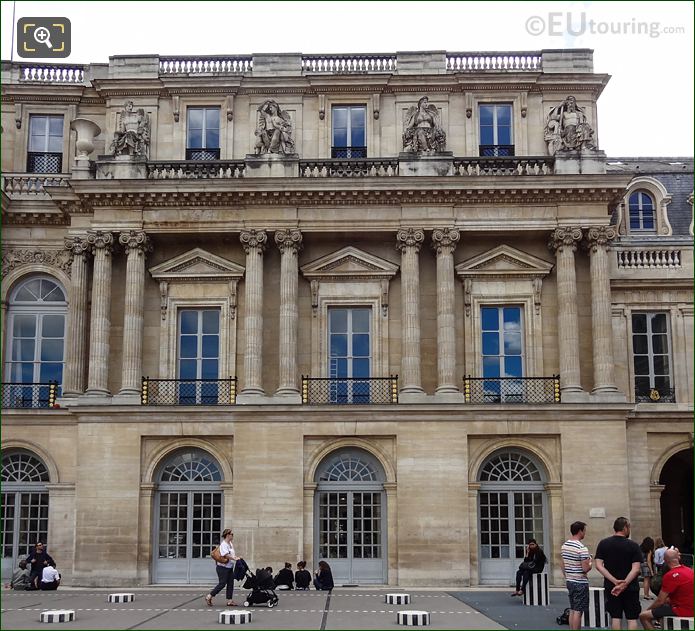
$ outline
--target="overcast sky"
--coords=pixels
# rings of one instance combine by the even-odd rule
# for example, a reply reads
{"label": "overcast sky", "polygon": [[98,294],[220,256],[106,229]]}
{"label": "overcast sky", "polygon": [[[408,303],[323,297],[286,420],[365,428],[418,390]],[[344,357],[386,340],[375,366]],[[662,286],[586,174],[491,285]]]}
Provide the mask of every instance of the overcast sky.
{"label": "overcast sky", "polygon": [[19,17],[68,17],[72,26],[72,55],[63,62],[106,63],[110,55],[155,53],[163,55],[248,54],[255,52],[349,53],[426,50],[469,51],[539,50],[543,48],[594,48],[594,71],[613,75],[599,102],[599,144],[611,156],[693,156],[693,2],[445,2],[422,1],[400,2],[156,2],[14,2],[2,0],[2,59],[10,59],[14,4]]}

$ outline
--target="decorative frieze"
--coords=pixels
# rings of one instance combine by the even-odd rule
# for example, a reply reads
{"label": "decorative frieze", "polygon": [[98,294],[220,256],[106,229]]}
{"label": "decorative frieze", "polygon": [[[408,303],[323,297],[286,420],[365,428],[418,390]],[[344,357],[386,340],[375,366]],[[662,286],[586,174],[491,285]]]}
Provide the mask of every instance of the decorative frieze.
{"label": "decorative frieze", "polygon": [[61,270],[70,276],[73,253],[66,245],[67,249],[51,250],[28,248],[15,248],[3,250],[2,259],[2,276],[5,277],[9,273],[15,269],[23,266],[38,265],[47,265]]}

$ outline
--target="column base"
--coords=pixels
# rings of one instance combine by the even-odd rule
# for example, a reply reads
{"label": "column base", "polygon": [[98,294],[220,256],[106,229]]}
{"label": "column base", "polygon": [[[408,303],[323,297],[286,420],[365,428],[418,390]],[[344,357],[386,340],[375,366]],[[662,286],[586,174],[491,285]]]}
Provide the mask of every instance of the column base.
{"label": "column base", "polygon": [[613,388],[608,389],[598,388],[591,391],[591,399],[593,402],[608,403],[623,403],[627,401],[626,395],[618,390]]}
{"label": "column base", "polygon": [[107,391],[104,392],[100,391],[88,391],[80,397],[76,403],[78,405],[112,405],[112,395]]}
{"label": "column base", "polygon": [[462,393],[456,389],[450,389],[437,389],[434,394],[434,402],[445,404],[449,403],[452,404],[459,404],[464,403],[464,397]]}
{"label": "column base", "polygon": [[236,397],[236,404],[241,405],[249,405],[260,404],[266,400],[265,392],[261,389],[257,389],[249,388],[250,389],[245,389],[238,393]]}
{"label": "column base", "polygon": [[590,397],[589,393],[581,389],[582,388],[577,389],[573,388],[567,389],[562,389],[562,387],[560,391],[561,397],[561,403],[586,403],[590,401]]}
{"label": "column base", "polygon": [[427,394],[420,388],[410,387],[399,391],[398,399],[399,403],[425,403],[427,400]]}
{"label": "column base", "polygon": [[141,405],[141,393],[138,391],[126,390],[122,390],[117,394],[112,397],[113,404],[134,405]]}

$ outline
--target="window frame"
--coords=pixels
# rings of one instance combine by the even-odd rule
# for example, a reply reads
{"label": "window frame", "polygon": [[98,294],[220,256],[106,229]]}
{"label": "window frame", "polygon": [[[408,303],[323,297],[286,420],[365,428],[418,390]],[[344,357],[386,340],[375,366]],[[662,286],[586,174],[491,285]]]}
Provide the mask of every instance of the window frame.
{"label": "window frame", "polygon": [[[176,379],[182,380],[221,379],[220,372],[221,348],[221,320],[222,316],[220,307],[202,307],[198,308],[192,307],[182,307],[177,310],[177,318],[176,327],[177,335],[176,356],[175,360],[176,366]],[[217,314],[217,355],[213,358],[217,361],[217,377],[202,377],[202,372],[203,362],[207,359],[214,359],[210,357],[203,356],[203,338],[205,334],[203,330],[203,314],[206,312],[213,312]],[[197,331],[193,334],[184,334],[191,337],[195,336],[196,340],[196,354],[195,358],[181,357],[182,343],[182,317],[185,312],[197,314]],[[185,378],[181,377],[181,361],[194,359],[196,363],[196,376],[193,378]]]}
{"label": "window frame", "polygon": [[[367,148],[367,103],[363,104],[331,104],[331,157],[358,158],[364,158],[368,157]],[[364,125],[363,129],[364,137],[364,145],[354,145],[352,141],[352,117],[351,112],[358,109],[364,111]],[[336,112],[341,109],[345,109],[347,122],[346,133],[347,144],[344,146],[337,145],[335,140],[336,126]],[[340,150],[345,151],[346,156],[337,156],[336,154]],[[352,155],[354,150],[360,150],[361,155]]]}
{"label": "window frame", "polygon": [[[636,189],[628,194],[627,213],[627,225],[631,233],[648,234],[655,234],[657,231],[657,219],[656,200],[652,193],[644,189]],[[649,198],[651,205],[651,216],[652,228],[645,228],[644,225],[645,212],[649,212],[642,208],[643,197]],[[632,206],[632,200],[633,196],[639,196],[637,212],[637,217],[639,226],[635,227],[632,226],[633,211]]]}
{"label": "window frame", "polygon": [[[186,116],[185,151],[187,160],[192,160],[191,156],[193,152],[206,152],[217,155],[213,158],[207,158],[207,160],[219,160],[221,155],[222,135],[222,108],[217,105],[196,105],[186,107]],[[190,136],[191,126],[190,117],[192,111],[201,111],[203,115],[202,117],[201,138],[201,147],[190,147]],[[208,116],[208,112],[213,110],[217,112],[218,118],[217,132],[218,142],[218,147],[207,147]],[[196,160],[204,160],[201,157]]]}
{"label": "window frame", "polygon": [[[521,359],[521,375],[517,376],[512,376],[509,378],[524,378],[526,370],[525,343],[525,327],[524,308],[522,304],[509,303],[511,304],[482,304],[479,306],[480,312],[480,320],[481,324],[479,329],[480,337],[480,373],[481,377],[485,377],[484,372],[484,357],[497,357],[500,362],[499,367],[501,372],[503,372],[503,360],[507,357],[516,357],[516,355],[509,355],[502,353],[495,355],[485,355],[484,350],[483,334],[493,332],[483,328],[483,322],[482,313],[483,309],[497,309],[499,315],[498,320],[498,327],[497,331],[498,337],[499,350],[504,352],[504,341],[505,337],[504,324],[504,310],[514,308],[519,309],[520,314],[519,321],[519,332],[521,340],[521,353],[518,355]],[[500,374],[499,378],[503,378],[507,377],[506,372],[504,375]]]}
{"label": "window frame", "polygon": [[[653,310],[635,310],[630,313],[630,330],[631,356],[630,366],[632,395],[637,397],[637,378],[649,377],[649,389],[658,389],[655,385],[655,378],[668,376],[669,382],[669,389],[674,395],[676,394],[673,354],[671,315],[670,311]],[[668,375],[656,375],[654,368],[653,335],[666,335],[667,353],[659,353],[658,356],[665,356],[668,364]],[[652,327],[653,316],[663,315],[666,323],[666,333],[654,333]],[[639,356],[647,357],[649,374],[637,374],[635,364],[635,358]],[[635,335],[645,335],[647,339],[647,353],[635,353]],[[647,330],[643,333],[635,333],[634,316],[646,315]],[[641,396],[649,393],[640,393]]]}
{"label": "window frame", "polygon": [[[493,147],[492,157],[505,156],[516,156],[514,137],[515,132],[514,117],[514,103],[508,102],[478,102],[478,124],[477,128],[478,136],[478,147],[480,156],[490,156],[484,152],[483,147]],[[493,107],[493,122],[492,126],[493,134],[493,144],[484,144],[482,130],[483,127],[481,111],[483,107]],[[510,142],[507,144],[500,144],[499,138],[498,108],[502,107],[509,108],[509,138]],[[499,147],[508,148],[506,153],[499,153]],[[485,127],[490,127],[486,124]]]}
{"label": "window frame", "polygon": [[[28,113],[27,152],[26,172],[31,173],[63,173],[63,162],[65,146],[65,115],[61,113]],[[57,169],[49,171],[47,170],[38,170],[32,167],[34,156],[56,156],[58,160]],[[40,118],[45,118],[44,134],[38,135],[32,133],[37,122]],[[55,120],[59,119],[61,124],[61,133],[58,135],[50,133],[51,119]],[[43,138],[43,149],[37,151],[32,149],[32,138]],[[60,138],[60,149],[57,151],[50,151],[50,144],[51,138]]]}

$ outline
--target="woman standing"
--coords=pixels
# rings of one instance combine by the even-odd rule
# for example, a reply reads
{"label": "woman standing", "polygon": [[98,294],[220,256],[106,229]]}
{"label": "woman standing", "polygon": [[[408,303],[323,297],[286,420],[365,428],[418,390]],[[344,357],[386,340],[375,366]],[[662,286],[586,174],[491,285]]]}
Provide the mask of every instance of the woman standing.
{"label": "woman standing", "polygon": [[539,573],[543,571],[547,559],[543,551],[537,543],[536,539],[530,539],[528,542],[524,559],[516,573],[516,589],[510,596],[519,596],[523,595],[527,584],[532,574]]}
{"label": "woman standing", "polygon": [[222,534],[222,539],[219,546],[219,550],[221,557],[225,560],[222,562],[216,561],[216,570],[218,578],[218,583],[205,598],[206,604],[212,607],[212,600],[224,587],[226,590],[227,606],[237,606],[233,600],[234,580],[234,562],[240,559],[235,554],[232,542],[233,536],[231,529],[225,529]]}
{"label": "woman standing", "polygon": [[317,590],[329,591],[333,589],[334,585],[331,568],[328,563],[322,560],[318,564],[318,569],[316,573],[316,577],[314,580],[314,585]]}
{"label": "woman standing", "polygon": [[650,589],[651,579],[654,575],[654,540],[650,537],[645,537],[640,546],[643,556],[643,560],[641,564],[641,575],[643,579],[644,599],[649,600],[653,599],[650,594]]}

